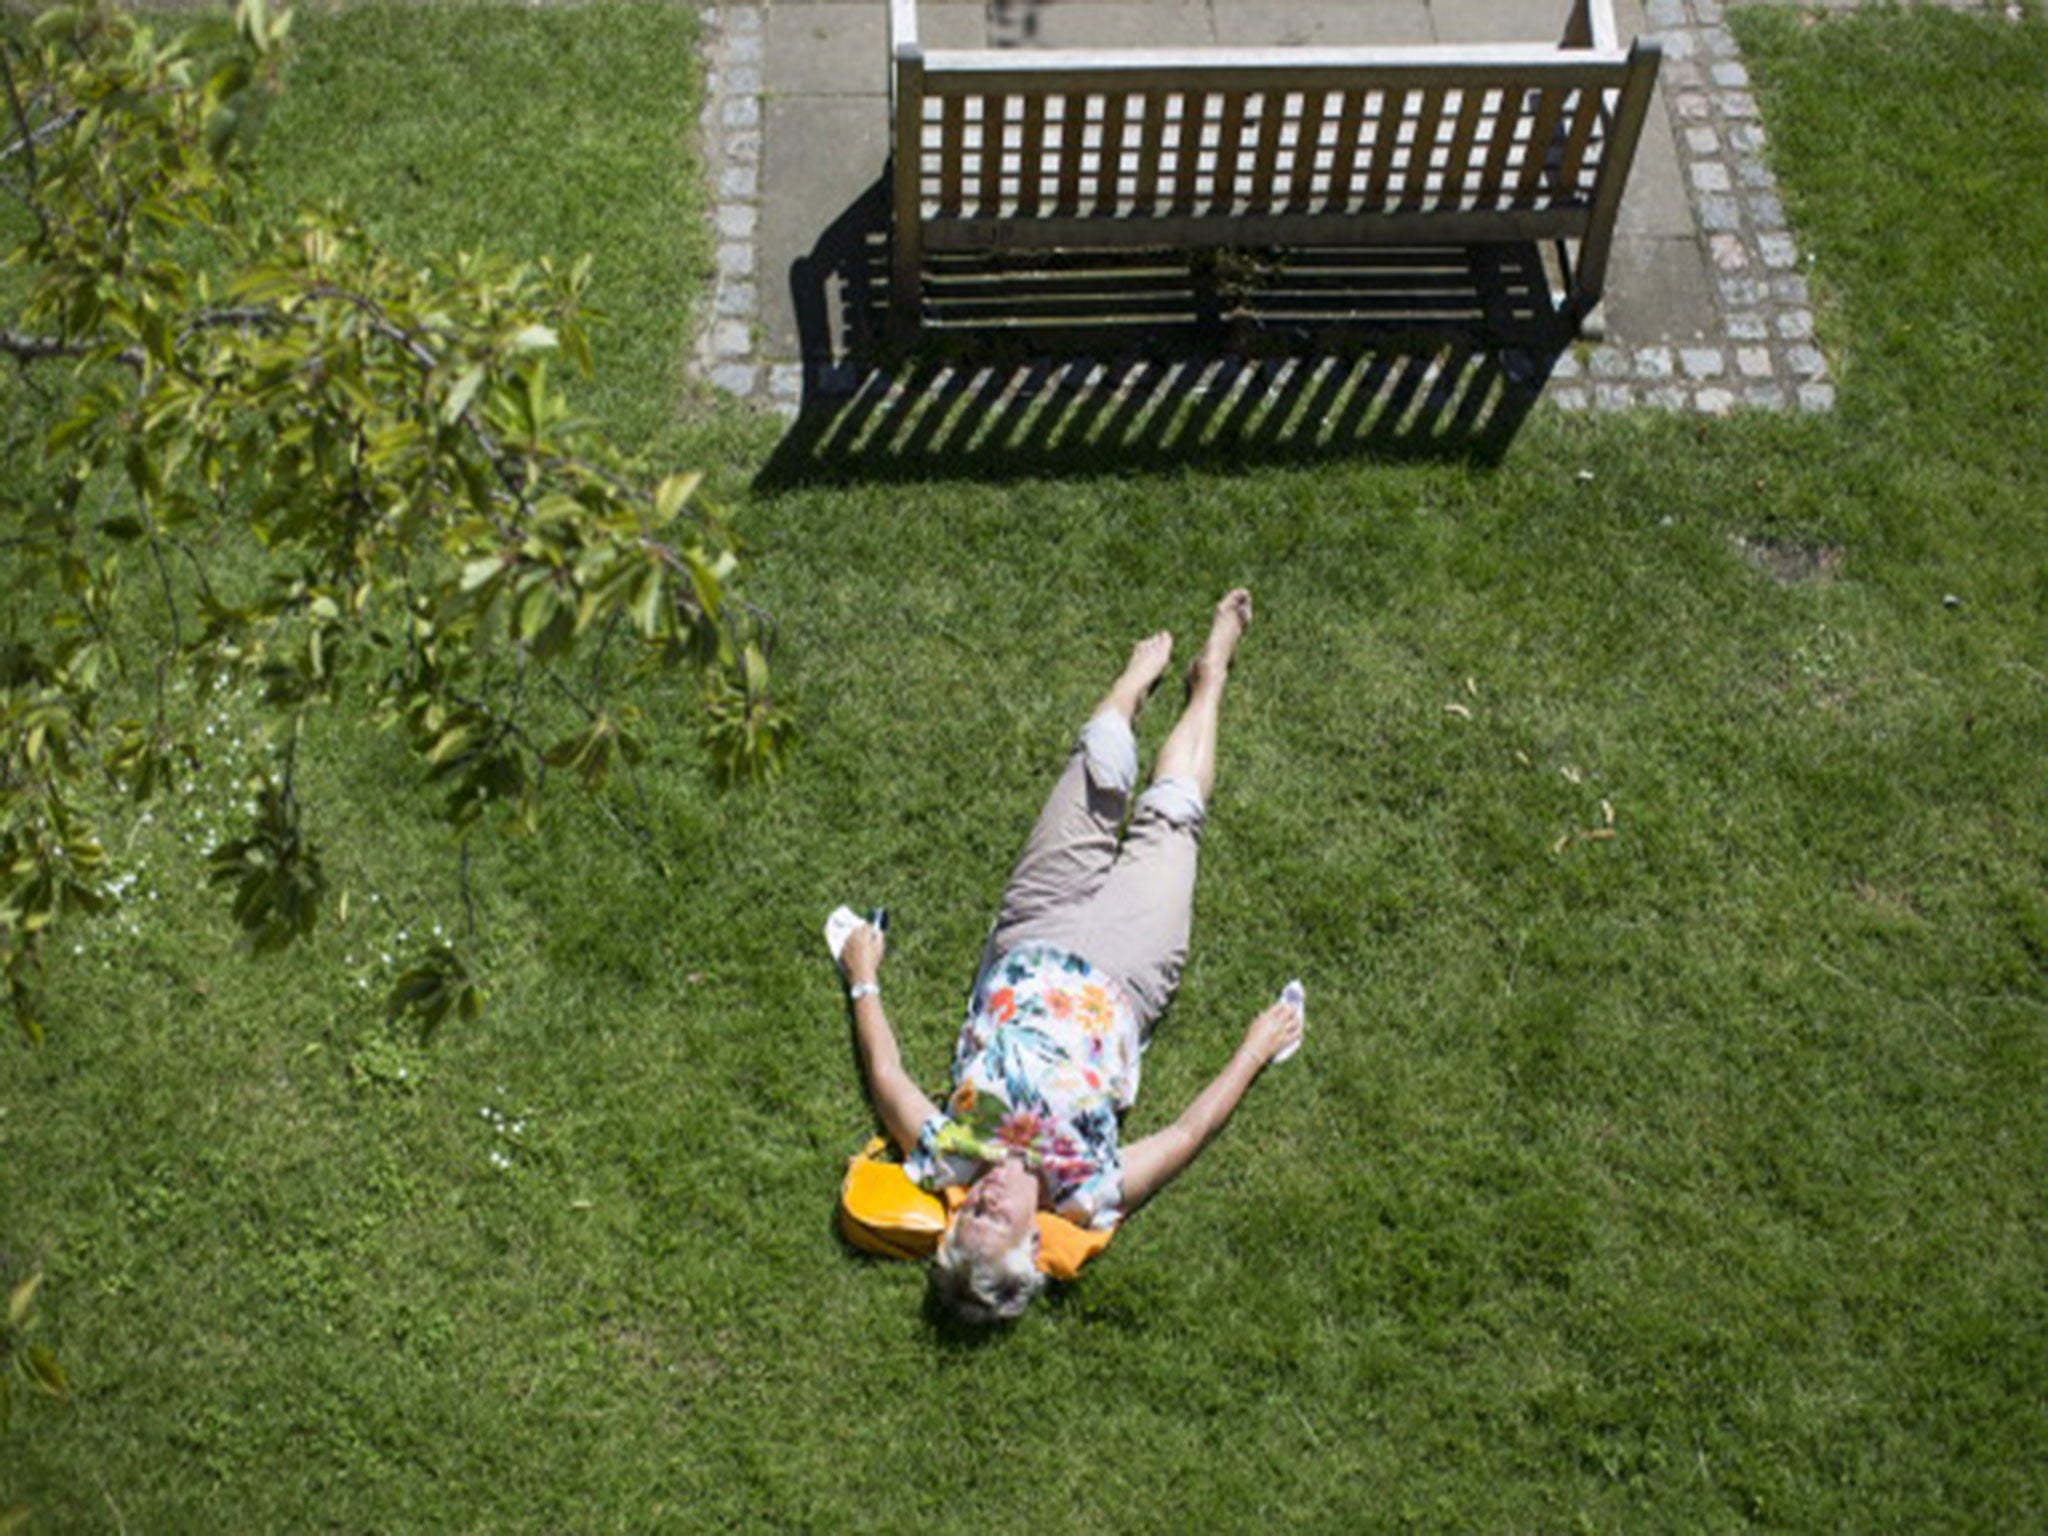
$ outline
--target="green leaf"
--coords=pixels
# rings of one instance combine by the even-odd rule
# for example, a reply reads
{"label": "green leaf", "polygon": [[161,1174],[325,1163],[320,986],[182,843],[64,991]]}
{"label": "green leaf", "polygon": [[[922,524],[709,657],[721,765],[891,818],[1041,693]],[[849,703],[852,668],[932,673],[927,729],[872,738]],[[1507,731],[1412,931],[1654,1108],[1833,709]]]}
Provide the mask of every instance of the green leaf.
{"label": "green leaf", "polygon": [[452,1011],[468,1022],[480,1016],[483,999],[464,956],[449,944],[437,944],[397,978],[386,1000],[387,1019],[394,1023],[409,1017],[419,1025],[422,1037],[431,1037]]}
{"label": "green leaf", "polygon": [[18,1329],[26,1321],[44,1277],[39,1270],[14,1287],[10,1294],[8,1308],[8,1325]]}
{"label": "green leaf", "polygon": [[670,474],[658,486],[655,498],[656,527],[664,526],[673,520],[695,492],[703,477],[701,472]]}
{"label": "green leaf", "polygon": [[61,1397],[67,1393],[69,1385],[66,1375],[46,1346],[32,1345],[24,1353],[26,1368],[32,1380],[50,1395]]}
{"label": "green leaf", "polygon": [[640,633],[649,638],[655,638],[660,632],[661,601],[663,594],[662,572],[658,565],[650,565],[642,579],[633,601],[632,618]]}
{"label": "green leaf", "polygon": [[440,736],[428,754],[428,763],[439,766],[462,751],[468,744],[473,734],[471,727],[467,725],[457,725]]}
{"label": "green leaf", "polygon": [[459,376],[442,405],[440,416],[444,425],[454,425],[465,413],[486,378],[486,364],[474,363]]}

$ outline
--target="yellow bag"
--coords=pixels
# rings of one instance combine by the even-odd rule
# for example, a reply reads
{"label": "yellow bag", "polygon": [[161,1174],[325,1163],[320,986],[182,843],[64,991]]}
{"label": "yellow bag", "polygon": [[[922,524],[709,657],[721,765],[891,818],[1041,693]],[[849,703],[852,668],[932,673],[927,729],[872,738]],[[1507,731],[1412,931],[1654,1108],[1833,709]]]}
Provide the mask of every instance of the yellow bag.
{"label": "yellow bag", "polygon": [[[877,1137],[850,1160],[839,1198],[838,1223],[842,1235],[857,1248],[889,1258],[925,1259],[934,1252],[949,1223],[951,1210],[964,1201],[964,1191],[949,1187],[942,1198],[918,1187],[898,1162],[882,1157],[887,1138]],[[1113,1232],[1085,1229],[1053,1213],[1039,1211],[1036,1217],[1041,1243],[1036,1267],[1054,1279],[1073,1280],[1084,1263],[1107,1247]]]}

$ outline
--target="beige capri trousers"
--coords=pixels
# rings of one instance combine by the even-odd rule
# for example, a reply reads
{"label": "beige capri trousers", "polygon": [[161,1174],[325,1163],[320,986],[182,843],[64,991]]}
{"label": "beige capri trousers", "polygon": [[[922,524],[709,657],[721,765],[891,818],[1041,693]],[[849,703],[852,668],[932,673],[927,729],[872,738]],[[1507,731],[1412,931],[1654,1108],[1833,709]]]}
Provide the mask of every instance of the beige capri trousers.
{"label": "beige capri trousers", "polygon": [[984,968],[1026,942],[1048,943],[1079,956],[1122,984],[1130,994],[1146,1037],[1170,1001],[1187,958],[1204,804],[1194,782],[1173,776],[1155,780],[1142,795],[1119,838],[1137,776],[1137,750],[1129,723],[1120,712],[1105,709],[1085,725],[1006,885],[998,917],[984,954]]}

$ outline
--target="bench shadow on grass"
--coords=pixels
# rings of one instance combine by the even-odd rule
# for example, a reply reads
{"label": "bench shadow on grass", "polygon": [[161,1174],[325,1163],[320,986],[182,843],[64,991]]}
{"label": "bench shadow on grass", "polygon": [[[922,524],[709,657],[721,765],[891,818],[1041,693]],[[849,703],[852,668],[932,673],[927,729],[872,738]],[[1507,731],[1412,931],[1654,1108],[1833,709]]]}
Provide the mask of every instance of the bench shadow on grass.
{"label": "bench shadow on grass", "polygon": [[927,321],[916,347],[895,354],[886,344],[888,271],[886,187],[879,181],[827,229],[789,273],[804,359],[800,412],[759,476],[764,487],[819,481],[1025,477],[1186,464],[1298,463],[1364,456],[1498,461],[1576,333],[1552,299],[1554,278],[1536,245],[1463,249],[1189,254],[1139,251],[1110,257],[1041,252],[1024,259],[935,257],[926,265]]}

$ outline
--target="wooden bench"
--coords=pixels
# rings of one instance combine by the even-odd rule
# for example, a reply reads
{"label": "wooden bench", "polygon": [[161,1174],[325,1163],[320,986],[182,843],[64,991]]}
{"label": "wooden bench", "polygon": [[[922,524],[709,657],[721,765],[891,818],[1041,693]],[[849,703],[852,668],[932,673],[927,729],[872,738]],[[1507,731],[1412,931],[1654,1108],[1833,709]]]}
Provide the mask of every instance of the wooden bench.
{"label": "wooden bench", "polygon": [[940,253],[1472,246],[1555,242],[1561,285],[1553,300],[1578,325],[1599,301],[1619,207],[1662,55],[1656,42],[1618,43],[1610,0],[1576,0],[1560,43],[1464,47],[925,51],[918,42],[916,0],[890,0],[892,130],[890,327],[895,340],[913,339],[924,321],[926,257]]}

